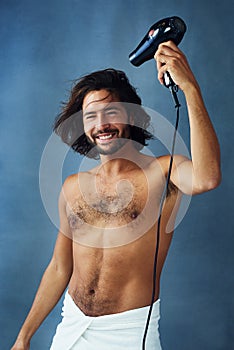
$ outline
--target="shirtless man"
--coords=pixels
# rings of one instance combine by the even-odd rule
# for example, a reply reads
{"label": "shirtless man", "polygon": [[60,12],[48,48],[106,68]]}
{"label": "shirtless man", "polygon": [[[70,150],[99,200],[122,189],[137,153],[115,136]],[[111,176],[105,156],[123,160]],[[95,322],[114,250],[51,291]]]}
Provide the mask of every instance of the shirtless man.
{"label": "shirtless man", "polygon": [[[44,274],[33,304],[15,343],[11,350],[29,350],[31,338],[45,318],[54,307],[68,286],[64,304],[63,322],[58,326],[51,350],[86,349],[140,349],[148,308],[151,302],[153,265],[159,205],[168,169],[170,156],[155,158],[139,152],[139,144],[143,147],[150,134],[146,132],[142,140],[134,136],[132,131],[136,123],[133,113],[129,112],[122,101],[140,105],[141,101],[123,73],[110,69],[91,74],[80,80],[74,88],[70,98],[55,126],[55,130],[65,141],[65,134],[61,128],[62,122],[81,110],[82,116],[78,123],[85,133],[78,142],[74,142],[72,146],[75,150],[90,157],[100,154],[100,164],[92,170],[69,176],[64,183],[59,200],[60,228],[52,259]],[[158,319],[158,303],[161,271],[171,242],[173,229],[167,227],[169,221],[173,222],[172,213],[174,207],[178,207],[179,199],[182,193],[193,195],[216,188],[221,180],[219,147],[216,135],[203,102],[199,87],[183,53],[170,41],[160,45],[155,55],[157,64],[159,81],[163,84],[163,74],[167,70],[174,81],[184,93],[188,110],[191,140],[191,160],[180,155],[175,155],[171,176],[170,190],[163,206],[157,269],[156,289],[153,320]],[[156,326],[149,331],[148,349],[161,349]]]}

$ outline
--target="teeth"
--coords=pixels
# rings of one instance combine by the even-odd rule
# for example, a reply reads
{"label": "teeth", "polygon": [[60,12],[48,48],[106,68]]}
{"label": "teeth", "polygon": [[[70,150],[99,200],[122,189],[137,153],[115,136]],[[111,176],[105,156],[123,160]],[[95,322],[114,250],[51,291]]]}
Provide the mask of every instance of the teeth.
{"label": "teeth", "polygon": [[103,140],[112,138],[112,134],[107,135],[99,136],[99,139]]}

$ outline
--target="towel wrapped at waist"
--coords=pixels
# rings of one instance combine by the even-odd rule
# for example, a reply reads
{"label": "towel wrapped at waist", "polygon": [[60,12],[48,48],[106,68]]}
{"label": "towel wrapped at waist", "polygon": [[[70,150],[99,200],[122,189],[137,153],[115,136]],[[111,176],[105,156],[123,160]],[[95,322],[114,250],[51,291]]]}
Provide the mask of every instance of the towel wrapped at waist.
{"label": "towel wrapped at waist", "polygon": [[[95,317],[86,316],[75,303],[67,291],[65,295],[62,311],[63,318],[56,331],[50,350],[119,350],[123,349],[134,350],[142,350],[142,340],[149,309],[149,306],[130,310],[114,314],[111,314]],[[160,304],[159,298],[154,304],[147,336],[146,345],[146,349],[153,350],[161,350],[159,334]]]}

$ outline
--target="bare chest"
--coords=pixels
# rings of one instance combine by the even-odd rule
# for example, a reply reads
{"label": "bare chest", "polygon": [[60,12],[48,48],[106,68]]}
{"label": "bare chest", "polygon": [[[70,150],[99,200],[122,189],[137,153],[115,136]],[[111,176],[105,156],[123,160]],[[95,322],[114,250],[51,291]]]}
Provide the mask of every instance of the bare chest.
{"label": "bare chest", "polygon": [[99,190],[93,191],[87,188],[70,203],[70,209],[68,212],[68,219],[71,229],[75,229],[79,228],[84,224],[94,225],[97,227],[111,227],[114,225],[122,225],[133,221],[142,213],[147,201],[149,195],[148,192],[148,188],[145,183],[131,183],[122,180],[122,183],[118,183],[118,185],[106,186]]}
{"label": "bare chest", "polygon": [[71,197],[67,203],[67,215],[68,221],[73,237],[75,241],[86,245],[98,247],[114,247],[131,242],[138,238],[150,230],[157,220],[159,205],[163,188],[163,182],[160,176],[151,178],[146,172],[138,171],[130,176],[114,179],[106,179],[91,177],[81,177],[77,190]]}

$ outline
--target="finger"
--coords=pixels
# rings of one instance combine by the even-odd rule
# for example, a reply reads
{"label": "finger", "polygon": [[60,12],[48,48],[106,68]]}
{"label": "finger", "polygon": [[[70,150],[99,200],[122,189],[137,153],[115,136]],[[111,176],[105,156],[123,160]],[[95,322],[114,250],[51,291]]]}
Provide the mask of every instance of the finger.
{"label": "finger", "polygon": [[161,84],[163,83],[164,79],[164,74],[167,70],[171,75],[177,74],[178,72],[178,68],[181,72],[181,70],[184,65],[183,61],[174,56],[170,56],[163,54],[157,54],[157,62],[158,78]]}
{"label": "finger", "polygon": [[[157,60],[163,55],[174,57],[178,57],[178,59],[181,55],[183,53],[177,50],[174,50],[174,49],[167,45],[167,43],[163,43],[159,45],[157,51],[155,53],[154,58]],[[176,45],[175,47],[177,48]]]}
{"label": "finger", "polygon": [[176,52],[167,47],[161,47],[160,50],[157,51],[155,55],[155,58],[157,62],[157,69],[160,69],[163,64],[168,64],[171,68],[171,66],[184,65],[188,65],[187,60],[185,56],[182,52]]}
{"label": "finger", "polygon": [[178,49],[178,48],[172,41],[168,41],[159,45],[158,49],[155,54],[155,58],[157,61],[158,57],[158,56],[162,55],[162,54],[167,56],[173,58],[180,60],[184,62],[186,61],[186,58],[182,51]]}
{"label": "finger", "polygon": [[156,61],[157,69],[158,70],[160,70],[162,66],[163,66],[172,60],[174,56],[167,55],[163,53],[159,52],[157,52],[154,57]]}
{"label": "finger", "polygon": [[154,57],[156,62],[157,70],[159,71],[162,66],[166,63],[166,59],[164,54],[162,54],[156,53]]}
{"label": "finger", "polygon": [[158,71],[158,79],[161,84],[164,85],[164,75],[167,70],[168,72],[168,68],[166,64],[164,64]]}
{"label": "finger", "polygon": [[162,48],[160,47],[169,48],[176,52],[181,53],[182,53],[182,52],[175,43],[171,40],[169,41],[164,42],[160,44],[159,43],[158,49]]}
{"label": "finger", "polygon": [[156,58],[159,55],[165,55],[169,57],[172,57],[180,59],[184,56],[183,55],[182,53],[171,48],[166,45],[161,45],[158,49],[156,53]]}

